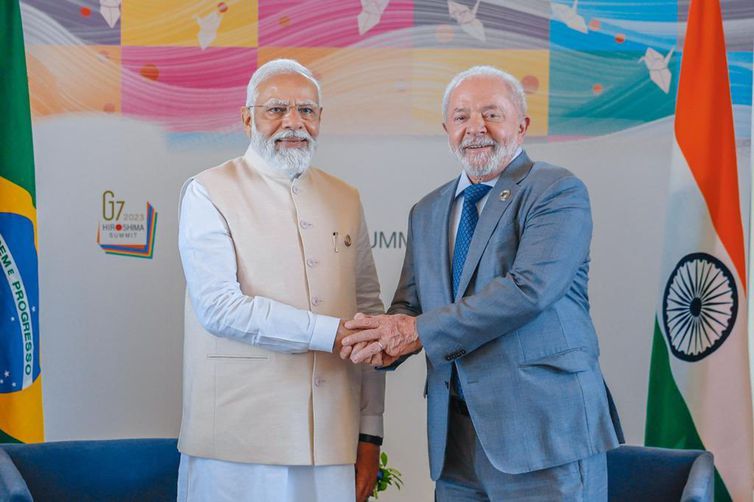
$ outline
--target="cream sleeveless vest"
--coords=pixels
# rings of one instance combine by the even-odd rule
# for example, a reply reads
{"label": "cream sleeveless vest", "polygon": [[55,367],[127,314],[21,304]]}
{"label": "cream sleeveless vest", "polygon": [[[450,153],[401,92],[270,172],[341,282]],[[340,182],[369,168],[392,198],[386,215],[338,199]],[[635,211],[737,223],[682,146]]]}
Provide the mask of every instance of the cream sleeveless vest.
{"label": "cream sleeveless vest", "polygon": [[[187,298],[185,312],[183,415],[178,450],[189,455],[240,462],[285,465],[327,465],[355,463],[360,418],[361,369],[333,354],[313,351],[297,354],[275,352],[211,334],[202,328]],[[348,319],[356,313],[356,240],[361,222],[361,206],[357,190],[318,169],[310,168],[295,181],[263,164],[252,166],[241,157],[200,173],[196,178],[207,190],[211,200],[228,224],[235,248],[240,288],[245,295],[267,297],[308,311]]]}

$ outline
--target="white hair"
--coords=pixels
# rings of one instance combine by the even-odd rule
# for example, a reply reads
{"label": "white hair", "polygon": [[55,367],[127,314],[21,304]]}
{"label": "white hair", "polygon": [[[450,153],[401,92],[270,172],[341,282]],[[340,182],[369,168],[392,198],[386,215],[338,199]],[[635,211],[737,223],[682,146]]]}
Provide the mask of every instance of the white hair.
{"label": "white hair", "polygon": [[472,77],[481,76],[495,77],[503,81],[509,88],[511,92],[513,102],[522,116],[526,116],[527,108],[526,97],[521,83],[512,75],[497,68],[487,65],[475,66],[468,69],[455,75],[446,88],[443,96],[442,107],[443,118],[447,119],[447,114],[450,96],[457,86],[467,79]]}
{"label": "white hair", "polygon": [[320,103],[322,98],[320,84],[309,69],[292,59],[276,59],[268,62],[259,67],[253,74],[247,86],[246,106],[252,106],[258,96],[258,87],[263,82],[274,75],[295,73],[303,76],[313,83],[316,88],[318,100]]}

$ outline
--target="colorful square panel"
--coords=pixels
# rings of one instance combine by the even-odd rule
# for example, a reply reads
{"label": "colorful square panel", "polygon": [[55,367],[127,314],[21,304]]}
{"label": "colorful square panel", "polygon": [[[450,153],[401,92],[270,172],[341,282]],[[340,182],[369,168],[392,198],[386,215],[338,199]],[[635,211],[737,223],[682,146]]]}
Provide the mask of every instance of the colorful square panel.
{"label": "colorful square panel", "polygon": [[402,36],[394,32],[413,26],[413,3],[409,0],[259,0],[259,38],[261,46],[300,47],[342,47],[365,43],[371,46],[395,47],[406,46]]}
{"label": "colorful square panel", "polygon": [[129,0],[123,3],[122,16],[122,44],[134,46],[181,46],[206,48],[211,47],[255,47],[257,43],[257,5],[256,0],[165,0]]}
{"label": "colorful square panel", "polygon": [[587,51],[643,51],[648,47],[666,51],[676,45],[677,31],[677,10],[675,3],[662,0],[649,0],[645,8],[637,9],[635,4],[624,2],[575,2],[571,0],[558,0],[551,3],[551,13],[550,40],[552,49],[563,48]]}
{"label": "colorful square panel", "polygon": [[176,47],[123,47],[122,103],[123,114],[134,116],[161,123],[171,131],[218,131],[236,128],[240,122],[240,109],[245,103],[246,86],[249,78],[256,67],[256,48],[211,48],[204,50],[198,48]]}
{"label": "colorful square panel", "polygon": [[549,51],[543,50],[447,50],[417,49],[414,52],[413,75],[411,85],[415,133],[435,135],[442,134],[442,125],[443,120],[441,108],[443,96],[446,86],[456,74],[476,65],[492,65],[510,73],[521,81],[526,93],[528,108],[528,115],[532,118],[528,136],[544,136],[548,134]]}
{"label": "colorful square panel", "polygon": [[680,55],[673,53],[666,64],[650,71],[644,52],[582,52],[559,50],[550,53],[550,106],[549,131],[551,135],[578,136],[607,134],[674,114],[675,95],[680,64]]}
{"label": "colorful square panel", "polygon": [[548,1],[538,0],[512,6],[505,6],[500,2],[481,2],[477,0],[416,0],[414,7],[415,27],[413,40],[416,47],[459,48],[515,49],[547,48],[549,39]]}
{"label": "colorful square panel", "polygon": [[310,68],[321,84],[323,96],[322,134],[405,134],[411,132],[410,116],[411,104],[409,88],[411,75],[412,52],[407,49],[341,48],[259,48],[259,66],[270,60],[282,57],[293,58]]}
{"label": "colorful square panel", "polygon": [[120,86],[121,69],[120,64],[120,47],[107,45],[103,46],[47,46],[38,45],[27,47],[27,67],[32,116],[38,118],[51,115],[74,112],[94,112],[117,113],[121,109]]}
{"label": "colorful square panel", "polygon": [[175,47],[139,47],[123,46],[122,51],[122,64],[124,69],[152,81],[177,87],[209,89],[245,86],[256,66],[256,51],[245,48],[210,48],[203,50],[197,48]]}
{"label": "colorful square panel", "polygon": [[[38,26],[50,42],[62,45],[94,44],[99,45],[120,45],[120,0],[79,0],[75,1],[45,0],[24,0],[24,4],[29,7],[24,12],[24,23],[27,30],[34,26]],[[35,43],[34,37],[27,37],[27,45]]]}

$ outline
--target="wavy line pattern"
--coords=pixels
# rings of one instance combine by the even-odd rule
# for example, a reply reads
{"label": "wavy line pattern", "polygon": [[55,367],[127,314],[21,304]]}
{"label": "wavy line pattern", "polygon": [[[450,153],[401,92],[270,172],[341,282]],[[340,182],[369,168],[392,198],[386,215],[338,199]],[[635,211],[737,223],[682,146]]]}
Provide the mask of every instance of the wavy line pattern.
{"label": "wavy line pattern", "polygon": [[[474,64],[494,64],[510,71],[524,82],[530,104],[533,136],[562,138],[607,134],[672,115],[688,0],[653,0],[630,6],[621,1],[523,0],[389,0],[382,11],[369,6],[372,0],[123,0],[118,20],[111,29],[100,10],[100,0],[23,0],[22,9],[28,57],[33,116],[37,119],[63,113],[114,113],[156,122],[171,131],[185,133],[238,131],[247,78],[259,65],[275,57],[292,57],[311,67],[323,83],[327,119],[325,131],[347,134],[441,134],[440,97],[451,75]],[[750,131],[754,7],[749,0],[724,1],[733,100],[737,111],[737,136],[748,139]],[[450,4],[474,14],[475,31],[467,29],[449,11]],[[664,76],[653,80],[650,55],[669,55]],[[359,15],[368,7],[378,14],[366,31],[359,24]]]}

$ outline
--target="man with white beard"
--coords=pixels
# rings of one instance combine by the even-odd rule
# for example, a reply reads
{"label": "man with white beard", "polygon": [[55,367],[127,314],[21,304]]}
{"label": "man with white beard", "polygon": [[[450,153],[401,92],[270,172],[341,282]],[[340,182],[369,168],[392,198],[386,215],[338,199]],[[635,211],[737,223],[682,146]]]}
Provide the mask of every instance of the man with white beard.
{"label": "man with white beard", "polygon": [[585,185],[565,168],[531,160],[521,148],[530,122],[522,86],[513,76],[490,66],[474,67],[455,76],[447,86],[443,102],[443,123],[450,145],[463,169],[459,177],[430,193],[413,207],[409,217],[406,255],[400,281],[388,315],[359,315],[345,327],[366,330],[345,338],[341,355],[357,362],[397,365],[407,356],[424,350],[427,361],[427,404],[430,468],[438,502],[508,500],[607,501],[606,451],[618,445],[621,433],[598,363],[599,346],[590,315],[587,289],[592,221],[588,195]]}
{"label": "man with white beard", "polygon": [[358,191],[336,178],[310,166],[322,115],[320,86],[309,70],[293,60],[274,60],[260,67],[249,81],[246,104],[240,113],[251,144],[244,155],[207,170],[187,181],[182,191],[179,230],[179,248],[187,284],[185,316],[183,413],[178,447],[181,454],[177,499],[195,501],[365,501],[375,485],[381,439],[385,375],[366,365],[355,365],[338,357],[343,337],[349,333],[341,319],[351,319],[356,312],[383,313],[379,287]]}

